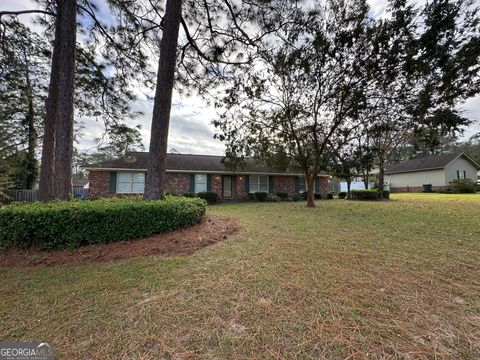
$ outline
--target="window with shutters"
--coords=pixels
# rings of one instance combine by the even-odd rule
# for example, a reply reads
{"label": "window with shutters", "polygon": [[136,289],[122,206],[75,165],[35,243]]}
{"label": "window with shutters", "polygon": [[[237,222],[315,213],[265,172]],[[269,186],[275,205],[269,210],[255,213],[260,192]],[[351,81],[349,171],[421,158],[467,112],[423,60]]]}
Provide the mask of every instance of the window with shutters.
{"label": "window with shutters", "polygon": [[268,192],[268,176],[263,176],[251,175],[249,178],[249,191],[250,193],[261,192]]}
{"label": "window with shutters", "polygon": [[457,179],[466,179],[466,170],[457,170]]}
{"label": "window with shutters", "polygon": [[[299,177],[298,182],[298,189],[299,193],[302,193],[307,191],[307,184],[306,179],[303,175],[303,177]],[[317,180],[314,180],[313,189],[314,193],[315,191],[315,181]]]}
{"label": "window with shutters", "polygon": [[203,192],[207,191],[207,175],[205,174],[196,174],[195,177],[195,183],[194,192],[196,193]]}
{"label": "window with shutters", "polygon": [[145,184],[145,173],[141,172],[117,172],[117,186],[116,192],[120,194],[126,194],[143,193]]}

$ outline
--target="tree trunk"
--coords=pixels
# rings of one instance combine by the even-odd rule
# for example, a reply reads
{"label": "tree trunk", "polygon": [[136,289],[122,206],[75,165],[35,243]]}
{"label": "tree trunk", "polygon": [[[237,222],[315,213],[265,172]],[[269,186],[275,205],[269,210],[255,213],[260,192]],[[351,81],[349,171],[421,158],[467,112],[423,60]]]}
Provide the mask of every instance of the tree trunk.
{"label": "tree trunk", "polygon": [[33,100],[31,96],[31,92],[30,90],[29,99],[28,110],[26,118],[26,121],[28,137],[27,160],[25,165],[27,174],[25,182],[25,189],[32,189],[35,183],[37,174],[37,163],[35,153],[36,146],[37,134],[34,124],[35,117],[33,105]]}
{"label": "tree trunk", "polygon": [[57,97],[58,101],[55,134],[55,151],[54,168],[55,172],[54,193],[55,199],[61,199],[65,200],[71,198],[72,186],[72,169],[73,147],[74,99],[75,63],[76,35],[76,0],[57,0],[60,18],[62,33],[62,39],[59,50],[61,55],[59,61],[58,92]]}
{"label": "tree trunk", "polygon": [[379,158],[379,176],[378,183],[379,199],[383,199],[384,180],[384,163],[385,161],[381,155]]}
{"label": "tree trunk", "polygon": [[309,174],[309,172],[306,172],[306,177],[305,175],[307,186],[307,207],[311,208],[315,207],[314,200],[314,178],[313,174]]}
{"label": "tree trunk", "polygon": [[347,199],[351,199],[351,180],[347,180],[346,183],[347,181]]}
{"label": "tree trunk", "polygon": [[24,125],[26,126],[27,134],[27,156],[25,164],[26,176],[24,185],[26,189],[32,189],[35,183],[37,175],[37,162],[35,154],[37,137],[37,132],[35,126],[35,114],[33,100],[33,91],[30,76],[30,69],[28,55],[24,52],[26,91],[26,96],[28,100],[28,110],[25,119]]}
{"label": "tree trunk", "polygon": [[48,201],[53,199],[53,184],[55,152],[55,132],[57,112],[58,82],[59,72],[60,50],[61,45],[62,31],[59,11],[57,15],[55,26],[55,37],[53,43],[53,49],[48,96],[46,102],[46,113],[44,123],[44,130],[40,170],[39,189],[39,200],[44,201]]}
{"label": "tree trunk", "polygon": [[369,174],[368,169],[364,174],[363,180],[365,189],[368,190],[369,188]]}
{"label": "tree trunk", "polygon": [[160,48],[160,55],[158,67],[156,90],[151,129],[151,136],[149,150],[149,160],[145,188],[144,199],[160,199],[164,197],[166,171],[166,160],[171,104],[174,81],[178,36],[182,13],[182,0],[167,0],[164,20],[163,33]]}

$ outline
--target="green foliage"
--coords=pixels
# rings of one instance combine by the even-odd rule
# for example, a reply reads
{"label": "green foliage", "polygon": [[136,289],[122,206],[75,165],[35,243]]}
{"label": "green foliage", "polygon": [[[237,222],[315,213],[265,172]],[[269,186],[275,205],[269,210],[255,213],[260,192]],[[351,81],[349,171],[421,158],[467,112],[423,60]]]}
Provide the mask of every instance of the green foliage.
{"label": "green foliage", "polygon": [[218,193],[209,191],[205,191],[207,192],[202,192],[198,193],[198,197],[207,201],[207,203],[211,204],[212,203],[216,203],[218,200]]}
{"label": "green foliage", "polygon": [[340,199],[345,199],[347,196],[347,192],[342,192],[344,191],[338,193],[339,200]]}
{"label": "green foliage", "polygon": [[289,194],[285,192],[277,192],[276,195],[283,201],[287,201],[289,198]]}
{"label": "green foliage", "polygon": [[[351,190],[350,195],[352,200],[379,200],[380,198],[380,192],[376,189],[371,189],[367,190]],[[383,197],[384,199],[388,199],[389,198],[390,192],[384,189],[383,193]]]}
{"label": "green foliage", "polygon": [[302,200],[302,198],[300,194],[296,193],[294,194],[293,194],[291,198],[292,198],[292,201],[297,202],[301,200]]}
{"label": "green foliage", "polygon": [[333,192],[329,192],[328,194],[327,192],[327,197],[325,198],[329,199],[333,199],[334,198],[334,194],[336,193]]}
{"label": "green foliage", "polygon": [[13,245],[22,248],[37,246],[43,249],[68,248],[75,248],[79,246],[112,242],[137,238],[195,224],[205,215],[206,205],[205,200],[168,197],[164,200],[152,201],[145,201],[136,197],[126,197],[124,198],[112,198],[87,201],[56,201],[48,203],[13,204],[0,209],[0,246],[5,247]]}
{"label": "green foliage", "polygon": [[255,200],[263,202],[267,200],[268,194],[267,192],[256,192],[254,194],[255,196]]}
{"label": "green foliage", "polygon": [[476,186],[474,182],[470,179],[456,179],[450,182],[450,188],[452,192],[457,193],[475,193],[476,191]]}
{"label": "green foliage", "polygon": [[193,198],[195,197],[195,193],[191,192],[185,192],[183,195],[183,197],[189,198]]}
{"label": "green foliage", "polygon": [[306,191],[300,194],[302,199],[303,200],[307,200],[308,194],[308,192]]}
{"label": "green foliage", "polygon": [[270,202],[278,202],[282,201],[282,199],[274,193],[269,193],[267,196],[267,201]]}
{"label": "green foliage", "polygon": [[319,200],[323,198],[322,197],[321,193],[314,193],[314,198],[315,200]]}

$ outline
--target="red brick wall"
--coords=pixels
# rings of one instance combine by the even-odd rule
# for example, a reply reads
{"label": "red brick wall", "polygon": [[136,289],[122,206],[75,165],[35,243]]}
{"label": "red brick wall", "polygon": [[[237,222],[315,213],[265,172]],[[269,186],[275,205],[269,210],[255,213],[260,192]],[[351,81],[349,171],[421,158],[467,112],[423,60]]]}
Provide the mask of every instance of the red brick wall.
{"label": "red brick wall", "polygon": [[329,181],[328,177],[320,177],[316,180],[319,181],[319,188],[322,198],[322,199],[326,199],[327,194],[329,191]]}
{"label": "red brick wall", "polygon": [[[416,187],[412,186],[410,187],[393,187],[390,189],[392,193],[397,193],[416,192],[423,192],[423,186]],[[444,186],[432,186],[432,190],[435,191],[445,190],[447,188]]]}
{"label": "red brick wall", "polygon": [[110,184],[110,171],[90,171],[89,174],[89,184],[88,197],[91,198],[103,197],[111,195],[109,190]]}
{"label": "red brick wall", "polygon": [[295,193],[295,177],[293,176],[273,176],[273,191],[274,193],[281,192],[288,193],[290,196]]}
{"label": "red brick wall", "polygon": [[[109,190],[110,176],[110,171],[93,171],[89,173],[89,197],[93,198],[107,196],[111,195]],[[167,173],[166,184],[166,191],[181,195],[189,191],[190,185],[190,174],[176,173]],[[285,192],[291,195],[295,193],[295,176],[273,176],[273,192]],[[243,200],[247,198],[245,191],[245,175],[232,176],[232,198],[238,200]],[[212,174],[212,191],[217,192],[220,198],[223,198],[222,179],[221,175]],[[328,177],[320,177],[320,191],[324,199],[329,190]]]}
{"label": "red brick wall", "polygon": [[238,175],[233,177],[233,198],[237,200],[243,200],[247,198],[247,194],[245,191],[245,175]]}
{"label": "red brick wall", "polygon": [[166,173],[166,192],[170,192],[180,196],[189,191],[190,185],[190,174],[176,173]]}

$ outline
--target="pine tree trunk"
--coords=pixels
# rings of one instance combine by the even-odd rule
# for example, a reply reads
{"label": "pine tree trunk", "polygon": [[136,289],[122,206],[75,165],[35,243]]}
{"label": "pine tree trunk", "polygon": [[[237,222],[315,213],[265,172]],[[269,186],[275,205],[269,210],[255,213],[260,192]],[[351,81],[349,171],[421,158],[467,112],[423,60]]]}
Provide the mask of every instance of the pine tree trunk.
{"label": "pine tree trunk", "polygon": [[62,40],[60,46],[60,51],[58,85],[58,101],[55,134],[55,152],[54,167],[55,171],[54,194],[54,199],[70,199],[72,190],[72,174],[73,140],[74,104],[75,53],[76,45],[76,0],[58,0],[62,33]]}
{"label": "pine tree trunk", "polygon": [[346,183],[347,181],[347,199],[351,199],[351,180],[347,180]]}
{"label": "pine tree trunk", "polygon": [[25,182],[25,189],[32,189],[35,183],[37,174],[37,163],[35,153],[36,146],[37,134],[34,124],[35,117],[33,105],[33,100],[31,96],[31,90],[29,96],[28,113],[27,111],[26,121],[28,137],[27,160],[25,165],[27,174]]}
{"label": "pine tree trunk", "polygon": [[46,102],[46,113],[44,123],[44,130],[40,170],[39,189],[39,200],[44,201],[48,201],[53,199],[53,187],[55,148],[55,132],[57,112],[58,83],[59,71],[60,52],[62,32],[60,17],[60,11],[57,15],[55,26],[55,37],[53,43],[53,48],[51,69],[48,96]]}
{"label": "pine tree trunk", "polygon": [[314,179],[313,175],[312,175],[307,172],[306,174],[307,190],[307,207],[311,208],[315,207],[314,198]]}
{"label": "pine tree trunk", "polygon": [[171,104],[175,73],[177,42],[182,13],[182,0],[167,0],[164,20],[163,33],[160,48],[160,56],[157,75],[157,80],[151,129],[151,135],[149,151],[149,161],[144,194],[145,199],[160,199],[164,196],[166,172],[166,160]]}
{"label": "pine tree trunk", "polygon": [[33,100],[33,92],[30,75],[30,63],[27,55],[24,51],[25,72],[26,90],[26,96],[28,100],[28,110],[26,115],[24,124],[27,131],[27,156],[25,164],[26,177],[24,187],[27,189],[32,189],[35,183],[37,175],[37,163],[35,151],[36,150],[37,132],[35,126],[35,114]]}

